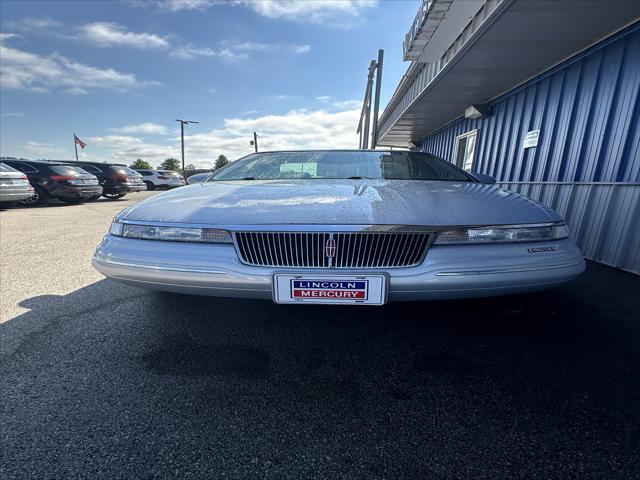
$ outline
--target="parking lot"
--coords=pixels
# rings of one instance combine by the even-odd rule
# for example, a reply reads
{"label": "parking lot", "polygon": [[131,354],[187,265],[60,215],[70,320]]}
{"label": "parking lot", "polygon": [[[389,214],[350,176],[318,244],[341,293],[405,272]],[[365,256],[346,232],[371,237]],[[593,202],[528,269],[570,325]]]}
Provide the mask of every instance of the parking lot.
{"label": "parking lot", "polygon": [[640,277],[589,262],[587,272],[572,284],[535,294],[472,301],[405,303],[374,307],[283,306],[264,301],[229,300],[155,293],[106,280],[90,267],[90,256],[117,211],[155,192],[141,192],[116,201],[0,210],[0,306],[1,478],[363,478],[639,478],[640,464]]}

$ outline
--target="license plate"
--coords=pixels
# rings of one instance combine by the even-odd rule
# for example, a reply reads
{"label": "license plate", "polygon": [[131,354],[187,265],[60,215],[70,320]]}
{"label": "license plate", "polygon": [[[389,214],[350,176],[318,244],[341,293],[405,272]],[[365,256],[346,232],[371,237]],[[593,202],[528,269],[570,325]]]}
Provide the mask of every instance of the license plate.
{"label": "license plate", "polygon": [[383,305],[386,301],[386,277],[382,275],[343,276],[339,275],[311,275],[277,274],[273,276],[274,298],[275,303],[305,303]]}
{"label": "license plate", "polygon": [[0,177],[0,184],[7,185],[12,185],[14,183],[12,179],[1,179]]}

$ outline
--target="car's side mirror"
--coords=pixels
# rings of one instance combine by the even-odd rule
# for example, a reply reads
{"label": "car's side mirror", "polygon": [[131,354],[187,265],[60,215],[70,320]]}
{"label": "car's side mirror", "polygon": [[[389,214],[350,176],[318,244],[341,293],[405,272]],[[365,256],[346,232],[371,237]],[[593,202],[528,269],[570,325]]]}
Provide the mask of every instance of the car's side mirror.
{"label": "car's side mirror", "polygon": [[186,183],[189,184],[201,183],[205,181],[212,174],[210,173],[205,173],[201,174],[196,174],[191,176],[186,179]]}
{"label": "car's side mirror", "polygon": [[476,173],[471,174],[476,178],[479,182],[487,184],[495,184],[497,180],[493,177],[488,175]]}

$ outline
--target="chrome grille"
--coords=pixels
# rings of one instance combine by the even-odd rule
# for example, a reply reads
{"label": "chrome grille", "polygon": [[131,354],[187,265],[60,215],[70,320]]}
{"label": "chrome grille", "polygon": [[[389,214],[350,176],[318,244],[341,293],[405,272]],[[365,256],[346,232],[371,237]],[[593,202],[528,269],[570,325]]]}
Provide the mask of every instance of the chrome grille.
{"label": "chrome grille", "polygon": [[[356,268],[407,267],[419,264],[423,259],[429,244],[430,234],[426,232],[353,232],[330,233],[308,232],[235,232],[236,249],[242,261],[251,265],[281,267],[328,268]],[[327,255],[327,242],[331,238],[335,243],[335,256],[331,258]]]}

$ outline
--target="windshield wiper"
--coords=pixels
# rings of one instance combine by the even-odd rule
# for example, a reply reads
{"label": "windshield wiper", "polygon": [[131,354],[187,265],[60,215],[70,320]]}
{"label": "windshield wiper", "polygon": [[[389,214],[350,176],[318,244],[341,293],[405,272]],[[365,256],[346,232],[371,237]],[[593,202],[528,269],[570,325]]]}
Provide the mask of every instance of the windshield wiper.
{"label": "windshield wiper", "polygon": [[347,179],[373,179],[372,177],[360,176],[349,176],[351,177],[347,177]]}
{"label": "windshield wiper", "polygon": [[245,177],[240,180],[256,180],[256,177]]}

